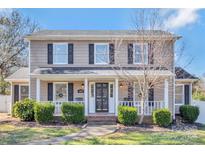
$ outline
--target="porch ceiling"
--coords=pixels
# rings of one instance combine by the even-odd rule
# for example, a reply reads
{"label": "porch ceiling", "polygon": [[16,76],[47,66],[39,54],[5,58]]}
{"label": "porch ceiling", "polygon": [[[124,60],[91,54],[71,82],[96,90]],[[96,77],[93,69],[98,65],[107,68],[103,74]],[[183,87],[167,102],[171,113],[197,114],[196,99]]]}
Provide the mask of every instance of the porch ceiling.
{"label": "porch ceiling", "polygon": [[[95,79],[105,79],[122,78],[128,76],[142,76],[144,75],[144,71],[142,70],[137,70],[137,68],[133,69],[127,69],[119,70],[111,68],[87,68],[88,69],[82,68],[71,68],[67,67],[69,68],[39,68],[35,70],[31,73],[31,77],[34,77],[47,80],[50,79],[56,79],[61,80],[59,79],[66,80],[64,79],[79,80],[83,80],[84,78]],[[149,70],[148,75],[153,76],[172,76],[174,75],[171,71],[165,70]]]}

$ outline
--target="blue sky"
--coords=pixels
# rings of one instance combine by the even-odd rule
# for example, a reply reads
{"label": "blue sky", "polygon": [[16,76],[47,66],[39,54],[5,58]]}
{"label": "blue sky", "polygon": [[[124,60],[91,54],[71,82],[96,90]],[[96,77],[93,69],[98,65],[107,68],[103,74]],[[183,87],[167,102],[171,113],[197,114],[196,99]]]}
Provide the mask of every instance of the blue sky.
{"label": "blue sky", "polygon": [[[44,29],[119,29],[132,29],[132,16],[134,15],[135,9],[19,9],[24,15],[30,17],[38,23]],[[182,44],[184,44],[183,58],[179,60],[178,64],[182,66],[188,65],[185,68],[191,73],[200,76],[205,72],[205,9],[164,9],[160,11],[161,15],[165,18],[165,22],[168,28],[172,32],[182,36],[184,38],[177,42],[179,43],[175,46],[180,46]],[[187,65],[191,60],[192,60],[191,64]],[[176,51],[178,48],[176,47]]]}

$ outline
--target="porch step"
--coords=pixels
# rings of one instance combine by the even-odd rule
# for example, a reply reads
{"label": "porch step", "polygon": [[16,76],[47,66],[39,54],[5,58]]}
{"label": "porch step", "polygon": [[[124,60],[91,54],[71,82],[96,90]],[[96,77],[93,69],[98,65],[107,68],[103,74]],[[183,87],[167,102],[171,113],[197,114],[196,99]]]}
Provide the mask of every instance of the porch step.
{"label": "porch step", "polygon": [[104,125],[109,124],[116,124],[117,119],[116,116],[104,115],[91,115],[93,116],[88,116],[87,119],[87,123],[90,124],[106,124]]}

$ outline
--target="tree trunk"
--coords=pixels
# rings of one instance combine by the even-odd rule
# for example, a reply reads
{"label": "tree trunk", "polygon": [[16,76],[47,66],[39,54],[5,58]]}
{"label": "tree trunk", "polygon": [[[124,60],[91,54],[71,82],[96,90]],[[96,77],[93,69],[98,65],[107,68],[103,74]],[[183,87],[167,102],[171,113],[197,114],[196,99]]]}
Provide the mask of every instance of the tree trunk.
{"label": "tree trunk", "polygon": [[141,104],[141,116],[140,117],[139,124],[142,124],[144,117],[144,99],[142,99]]}

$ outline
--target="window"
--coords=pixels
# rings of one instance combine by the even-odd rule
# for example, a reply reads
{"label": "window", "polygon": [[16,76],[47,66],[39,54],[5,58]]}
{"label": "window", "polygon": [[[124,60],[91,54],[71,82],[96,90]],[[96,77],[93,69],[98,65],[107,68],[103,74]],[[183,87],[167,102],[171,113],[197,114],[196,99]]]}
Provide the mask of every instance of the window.
{"label": "window", "polygon": [[67,101],[68,99],[68,93],[67,95],[68,92],[67,87],[67,83],[55,83],[54,86],[54,100],[57,101]]}
{"label": "window", "polygon": [[99,44],[95,44],[95,64],[108,64],[109,62],[109,48],[108,44],[98,43]]}
{"label": "window", "polygon": [[113,84],[110,84],[110,98],[113,98]]}
{"label": "window", "polygon": [[175,104],[184,104],[184,86],[182,85],[176,85],[175,92]]}
{"label": "window", "polygon": [[54,47],[53,52],[53,64],[68,64],[68,44],[64,43],[57,43],[52,47]]}
{"label": "window", "polygon": [[143,44],[137,43],[139,44],[134,44],[134,57],[133,55],[134,59],[134,63],[137,64],[147,64],[148,62],[148,44],[141,43]]}
{"label": "window", "polygon": [[92,84],[91,87],[91,97],[94,97],[94,84]]}
{"label": "window", "polygon": [[19,96],[19,100],[24,100],[22,99],[28,98],[29,93],[29,89],[28,85],[20,85],[20,91],[18,92],[20,92]]}

